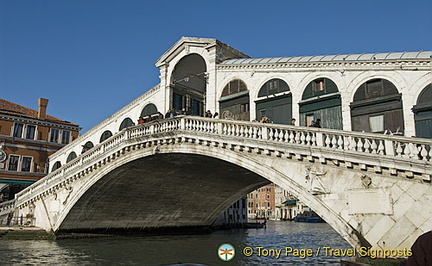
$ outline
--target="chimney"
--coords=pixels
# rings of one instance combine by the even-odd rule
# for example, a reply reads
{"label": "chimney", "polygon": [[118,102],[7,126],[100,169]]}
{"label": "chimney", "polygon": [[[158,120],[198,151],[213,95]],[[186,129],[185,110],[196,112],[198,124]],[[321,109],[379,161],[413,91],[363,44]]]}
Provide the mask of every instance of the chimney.
{"label": "chimney", "polygon": [[48,103],[48,99],[40,98],[38,100],[38,119],[43,120],[47,119],[46,118],[46,110]]}

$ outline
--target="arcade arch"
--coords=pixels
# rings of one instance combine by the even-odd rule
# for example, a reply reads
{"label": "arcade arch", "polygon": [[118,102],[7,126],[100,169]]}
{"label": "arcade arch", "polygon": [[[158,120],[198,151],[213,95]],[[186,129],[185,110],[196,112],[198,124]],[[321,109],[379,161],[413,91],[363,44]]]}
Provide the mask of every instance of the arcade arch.
{"label": "arcade arch", "polygon": [[398,134],[403,134],[404,130],[404,122],[403,115],[402,98],[395,85],[391,82],[385,79],[378,78],[369,80],[362,84],[355,92],[353,102],[350,103],[351,113],[351,122],[353,131],[359,131],[381,133],[388,131]]}
{"label": "arcade arch", "polygon": [[203,58],[197,54],[191,54],[182,58],[176,65],[172,73],[170,86],[172,91],[172,99],[171,106],[174,111],[194,115],[203,116],[204,112],[207,84],[207,67]]}
{"label": "arcade arch", "polygon": [[417,99],[416,105],[411,109],[414,113],[415,127],[416,133],[416,137],[427,138],[432,138],[432,84],[429,84],[423,89]]}
{"label": "arcade arch", "polygon": [[226,119],[239,120],[250,121],[249,91],[244,81],[238,79],[234,79],[227,84],[224,88],[222,92],[221,97],[219,101],[220,111],[221,118]]}
{"label": "arcade arch", "polygon": [[267,81],[260,89],[258,93],[258,100],[255,101],[256,105],[256,116],[258,120],[262,115],[266,116],[275,123],[282,124],[290,124],[292,117],[292,98],[288,84],[284,81],[278,78],[274,78]]}
{"label": "arcade arch", "polygon": [[325,128],[336,129],[343,129],[341,102],[341,96],[337,86],[330,78],[317,78],[308,84],[303,92],[301,101],[299,102],[300,120],[300,126],[309,126],[315,119],[321,119],[321,126]]}

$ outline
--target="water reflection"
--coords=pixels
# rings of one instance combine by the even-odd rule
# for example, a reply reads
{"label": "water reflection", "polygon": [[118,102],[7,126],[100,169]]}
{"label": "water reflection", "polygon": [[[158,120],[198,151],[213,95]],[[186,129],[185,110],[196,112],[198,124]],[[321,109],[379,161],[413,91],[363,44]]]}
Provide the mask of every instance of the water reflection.
{"label": "water reflection", "polygon": [[[273,222],[269,221],[266,229],[216,231],[211,234],[205,235],[148,236],[144,237],[124,237],[89,239],[70,239],[54,241],[24,241],[0,240],[0,256],[2,263],[11,264],[62,264],[75,265],[79,264],[90,265],[136,265],[190,263],[211,265],[222,264],[226,265],[235,264],[245,265],[256,264],[306,264],[313,263],[338,264],[341,258],[328,256],[323,253],[305,258],[285,256],[284,251],[280,258],[269,256],[258,256],[256,247],[262,247],[268,249],[281,249],[285,251],[285,247],[290,247],[294,249],[311,249],[315,251],[320,247],[326,246],[345,249],[350,247],[328,224],[312,224],[288,222]],[[231,262],[222,262],[217,255],[217,248],[224,243],[231,243],[236,249],[236,256]],[[248,258],[242,254],[242,249],[247,246],[252,247],[255,253]]]}

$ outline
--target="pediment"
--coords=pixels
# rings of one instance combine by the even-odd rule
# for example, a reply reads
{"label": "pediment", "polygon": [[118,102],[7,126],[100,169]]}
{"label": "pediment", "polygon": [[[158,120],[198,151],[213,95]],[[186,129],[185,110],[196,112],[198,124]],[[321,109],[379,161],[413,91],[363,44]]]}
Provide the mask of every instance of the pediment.
{"label": "pediment", "polygon": [[209,38],[183,37],[179,40],[160,57],[155,64],[157,68],[169,62],[179,54],[185,50],[188,51],[192,47],[201,47],[207,49],[216,48],[215,59],[216,63],[222,62],[222,61],[227,59],[242,58],[249,58],[249,56],[221,42],[216,39]]}

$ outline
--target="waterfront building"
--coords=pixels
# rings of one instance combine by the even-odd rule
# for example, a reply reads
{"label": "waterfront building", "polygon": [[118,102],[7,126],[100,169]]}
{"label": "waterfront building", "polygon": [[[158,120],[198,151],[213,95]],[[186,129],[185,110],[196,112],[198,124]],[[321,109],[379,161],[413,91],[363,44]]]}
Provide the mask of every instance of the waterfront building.
{"label": "waterfront building", "polygon": [[248,194],[247,199],[248,197],[248,219],[275,219],[275,211],[276,207],[275,198],[275,190],[276,184],[269,184],[255,190]]}
{"label": "waterfront building", "polygon": [[217,220],[212,224],[216,227],[241,227],[245,226],[248,222],[248,215],[247,200],[246,196],[240,199],[233,204],[219,216]]}
{"label": "waterfront building", "polygon": [[[15,194],[27,186],[40,179],[48,173],[48,171],[60,167],[59,163],[52,165],[48,168],[48,157],[52,154],[78,137],[78,134],[80,129],[78,125],[46,114],[48,99],[38,98],[38,111],[0,98],[0,201],[5,200],[12,199]],[[74,159],[72,153],[68,158],[68,160]]]}

